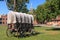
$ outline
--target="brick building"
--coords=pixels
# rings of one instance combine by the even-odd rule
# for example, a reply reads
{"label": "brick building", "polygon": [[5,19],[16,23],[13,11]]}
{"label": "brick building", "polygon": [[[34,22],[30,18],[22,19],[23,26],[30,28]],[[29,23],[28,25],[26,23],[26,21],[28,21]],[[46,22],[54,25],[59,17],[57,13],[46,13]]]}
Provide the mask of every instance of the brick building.
{"label": "brick building", "polygon": [[0,24],[2,24],[2,19],[0,14]]}
{"label": "brick building", "polygon": [[7,23],[7,15],[0,15],[0,24],[2,25],[6,25]]}
{"label": "brick building", "polygon": [[60,26],[60,15],[59,15],[55,18],[57,19],[52,19],[51,22],[47,22],[47,25],[55,25]]}

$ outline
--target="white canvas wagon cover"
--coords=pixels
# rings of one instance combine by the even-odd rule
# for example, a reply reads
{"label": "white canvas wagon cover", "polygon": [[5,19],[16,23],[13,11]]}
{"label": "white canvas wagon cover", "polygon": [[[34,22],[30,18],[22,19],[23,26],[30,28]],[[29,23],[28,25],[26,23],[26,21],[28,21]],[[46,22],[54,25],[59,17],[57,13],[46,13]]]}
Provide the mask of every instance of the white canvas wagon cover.
{"label": "white canvas wagon cover", "polygon": [[15,12],[11,11],[9,11],[9,13],[7,15],[7,24],[16,23],[16,19]]}
{"label": "white canvas wagon cover", "polygon": [[[16,23],[17,21],[16,20],[16,16],[19,23],[21,23],[19,22],[26,23],[31,23],[31,20],[33,23],[34,19],[33,15],[28,14],[24,13],[19,12],[21,13],[18,12],[10,11],[9,12],[7,15],[7,24]],[[20,19],[21,18],[23,19]],[[21,21],[21,20],[22,20],[23,21]],[[30,22],[28,22],[28,21],[29,21]]]}

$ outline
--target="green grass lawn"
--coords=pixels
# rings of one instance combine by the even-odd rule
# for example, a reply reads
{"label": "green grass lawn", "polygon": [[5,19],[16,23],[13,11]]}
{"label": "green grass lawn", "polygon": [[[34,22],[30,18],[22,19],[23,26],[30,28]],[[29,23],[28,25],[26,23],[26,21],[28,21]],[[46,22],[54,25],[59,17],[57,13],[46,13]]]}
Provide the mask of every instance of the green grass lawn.
{"label": "green grass lawn", "polygon": [[14,37],[7,37],[6,34],[6,28],[8,27],[4,26],[0,26],[0,40],[60,40],[60,30],[49,30],[52,28],[42,27],[35,27],[35,31],[39,32],[41,34],[34,35],[27,37],[20,38]]}

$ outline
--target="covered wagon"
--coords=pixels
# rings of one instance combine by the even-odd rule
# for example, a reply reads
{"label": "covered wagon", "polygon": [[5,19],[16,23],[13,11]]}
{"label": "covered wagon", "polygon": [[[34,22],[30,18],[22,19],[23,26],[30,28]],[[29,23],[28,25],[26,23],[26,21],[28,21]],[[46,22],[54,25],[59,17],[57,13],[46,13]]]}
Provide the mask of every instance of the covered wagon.
{"label": "covered wagon", "polygon": [[8,27],[6,32],[9,37],[8,30],[10,30],[10,33],[16,32],[20,34],[21,35],[25,34],[24,33],[24,32],[28,32],[33,33],[33,28],[34,30],[33,23],[34,19],[33,15],[28,14],[24,13],[19,12],[21,13],[17,12],[10,11],[7,16],[7,21]]}

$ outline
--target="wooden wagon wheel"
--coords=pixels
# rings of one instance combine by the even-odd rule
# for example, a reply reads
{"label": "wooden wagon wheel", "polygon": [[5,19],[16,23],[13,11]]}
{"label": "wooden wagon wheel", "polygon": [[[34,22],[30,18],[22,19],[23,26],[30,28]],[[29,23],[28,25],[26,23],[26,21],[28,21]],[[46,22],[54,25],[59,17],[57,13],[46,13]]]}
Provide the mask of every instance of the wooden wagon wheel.
{"label": "wooden wagon wheel", "polygon": [[12,30],[8,28],[7,27],[6,34],[8,37],[13,37],[15,35],[14,32],[10,31]]}

